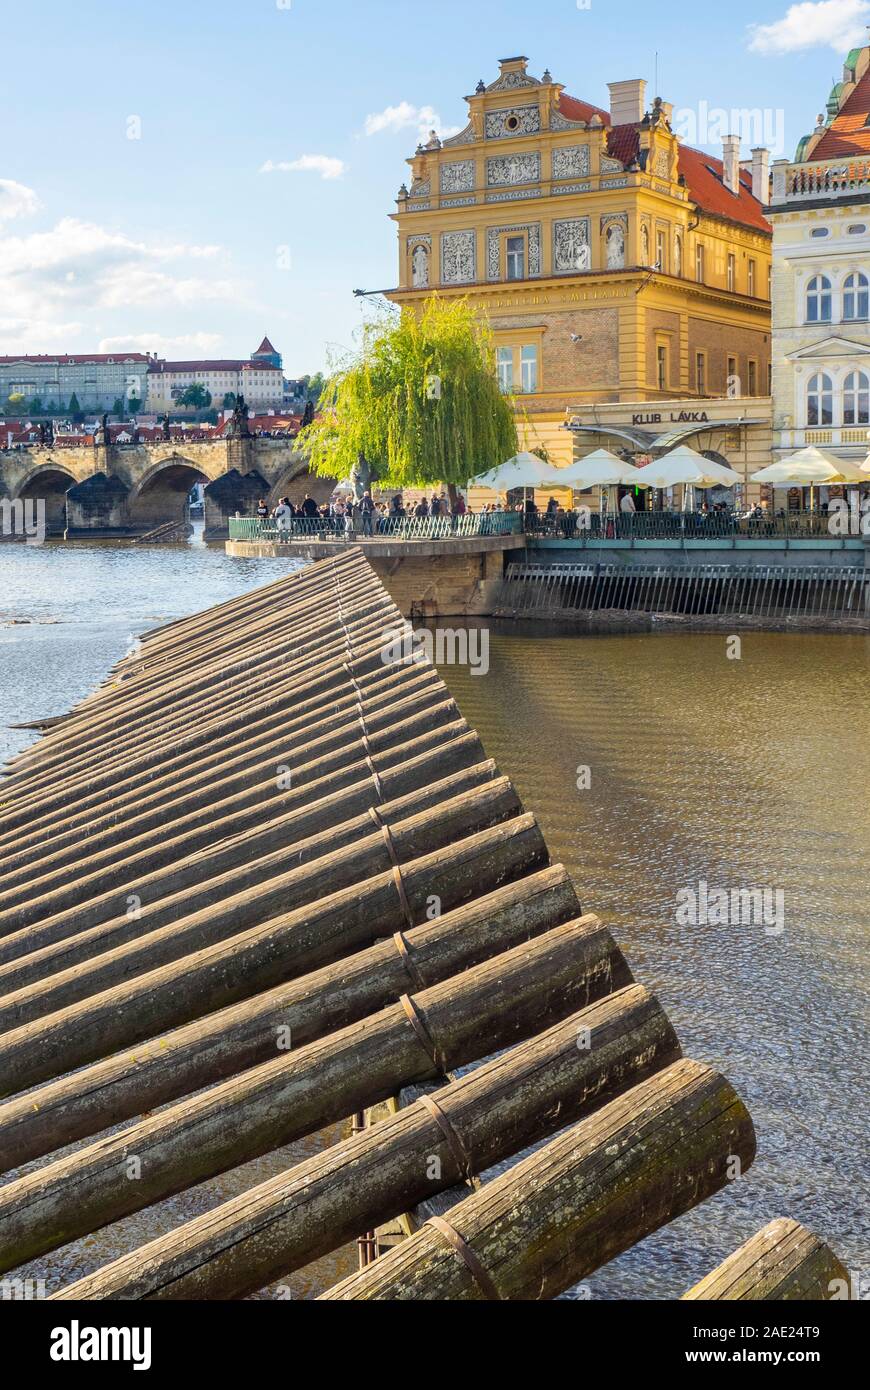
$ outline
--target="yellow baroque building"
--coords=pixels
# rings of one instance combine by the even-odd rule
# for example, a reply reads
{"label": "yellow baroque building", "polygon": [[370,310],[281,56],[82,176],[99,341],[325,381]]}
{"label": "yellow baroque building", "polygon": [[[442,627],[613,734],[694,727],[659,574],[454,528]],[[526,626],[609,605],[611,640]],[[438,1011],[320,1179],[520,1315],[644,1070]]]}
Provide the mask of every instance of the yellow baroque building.
{"label": "yellow baroque building", "polygon": [[727,137],[721,160],[681,143],[671,129],[669,104],[657,99],[647,111],[642,79],[609,83],[609,112],[569,96],[547,71],[540,79],[529,74],[525,56],[501,60],[499,78],[468,96],[468,123],[460,133],[442,141],[435,132],[410,160],[410,187],[402,185],[393,217],[398,231],[399,284],[387,294],[397,303],[411,305],[434,293],[464,296],[490,320],[497,346],[499,376],[505,390],[515,392],[524,446],[545,446],[555,464],[572,458],[572,436],[564,428],[566,412],[607,403],[769,396],[771,230],[764,214],[769,182],[767,150],[753,150],[751,162],[741,164],[738,139]]}

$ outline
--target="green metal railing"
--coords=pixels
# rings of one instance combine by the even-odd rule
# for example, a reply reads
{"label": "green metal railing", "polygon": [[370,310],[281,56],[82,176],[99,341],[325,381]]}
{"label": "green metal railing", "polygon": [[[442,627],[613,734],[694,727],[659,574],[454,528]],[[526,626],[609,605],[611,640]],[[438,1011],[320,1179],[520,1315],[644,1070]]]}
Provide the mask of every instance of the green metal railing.
{"label": "green metal railing", "polygon": [[843,535],[842,518],[820,512],[786,512],[744,516],[726,512],[698,512],[650,511],[611,514],[585,511],[577,511],[524,517],[526,535],[543,538],[562,538],[581,542],[649,540],[696,541],[732,539],[765,540],[784,538],[829,540]]}
{"label": "green metal railing", "polygon": [[369,540],[425,540],[520,534],[523,527],[523,517],[517,512],[504,512],[447,517],[372,517],[369,526],[361,518],[350,531],[342,518],[294,518],[281,528],[275,521],[256,518],[229,518],[229,535],[231,540],[291,542],[302,539],[355,543]]}

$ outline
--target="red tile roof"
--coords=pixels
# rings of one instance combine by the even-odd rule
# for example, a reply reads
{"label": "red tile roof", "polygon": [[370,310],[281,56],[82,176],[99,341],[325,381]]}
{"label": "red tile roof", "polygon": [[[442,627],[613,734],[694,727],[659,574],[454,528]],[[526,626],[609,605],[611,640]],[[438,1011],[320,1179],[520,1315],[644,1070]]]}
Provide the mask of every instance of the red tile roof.
{"label": "red tile roof", "polygon": [[107,363],[120,364],[128,362],[148,362],[152,360],[144,353],[119,351],[112,354],[82,354],[78,355],[62,354],[52,354],[0,356],[0,363],[5,364],[25,363],[71,365],[76,364],[103,364]]}
{"label": "red tile roof", "polygon": [[279,372],[280,369],[264,362],[255,362],[245,359],[215,359],[217,360],[171,361],[152,362],[149,368],[149,373],[172,372],[189,373],[199,371],[236,371],[253,369]]}
{"label": "red tile roof", "polygon": [[[751,174],[741,170],[739,194],[731,193],[724,184],[722,160],[680,142],[679,169],[684,178],[691,198],[702,210],[710,215],[725,218],[767,233],[772,230],[763,213],[761,205],[753,196]],[[637,158],[640,150],[639,124],[630,123],[611,127],[609,112],[563,93],[559,105],[560,112],[570,120],[590,121],[593,115],[598,115],[608,130],[607,146],[609,155],[627,165]]]}
{"label": "red tile roof", "polygon": [[267,336],[266,336],[256,351],[255,356],[259,354],[275,354],[276,350],[269,340]]}
{"label": "red tile roof", "polygon": [[868,69],[816,145],[812,147],[808,158],[813,161],[852,155],[868,156],[870,151],[870,70]]}

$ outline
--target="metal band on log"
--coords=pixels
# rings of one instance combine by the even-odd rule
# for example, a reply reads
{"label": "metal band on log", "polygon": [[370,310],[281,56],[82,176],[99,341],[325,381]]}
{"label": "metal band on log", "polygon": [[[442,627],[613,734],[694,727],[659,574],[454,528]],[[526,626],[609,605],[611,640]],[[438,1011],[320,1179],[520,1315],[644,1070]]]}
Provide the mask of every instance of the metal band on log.
{"label": "metal band on log", "polygon": [[794,1220],[778,1219],[768,1224],[683,1296],[687,1301],[817,1301],[848,1297],[850,1286],[849,1275],[838,1258],[825,1243]]}
{"label": "metal band on log", "polygon": [[[678,1061],[604,1106],[450,1210],[450,1222],[475,1255],[503,1301],[552,1299],[636,1242],[727,1185],[731,1159],[737,1155],[745,1172],[755,1155],[755,1137],[749,1114],[729,1084],[712,1069],[690,1061]],[[324,1300],[363,1299],[482,1300],[481,1286],[436,1229],[429,1224],[364,1270],[321,1295]]]}
{"label": "metal band on log", "polygon": [[[0,1188],[0,1269],[8,1269],[96,1228],[313,1131],[393,1094],[398,1087],[439,1074],[402,1006],[397,1003],[346,1028],[251,1069]],[[578,967],[578,949],[589,930],[583,919],[561,926],[416,995],[412,1004],[433,1044],[442,1069],[457,1067],[528,1036],[584,1005],[589,987],[585,970]],[[128,1178],[129,1161],[136,1161],[136,1181]]]}

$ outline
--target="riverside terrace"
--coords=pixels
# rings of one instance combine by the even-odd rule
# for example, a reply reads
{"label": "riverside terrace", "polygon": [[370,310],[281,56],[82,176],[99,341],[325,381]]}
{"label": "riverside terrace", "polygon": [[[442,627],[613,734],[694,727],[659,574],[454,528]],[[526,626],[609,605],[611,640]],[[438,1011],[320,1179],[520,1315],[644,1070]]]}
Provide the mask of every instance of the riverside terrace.
{"label": "riverside terrace", "polygon": [[[485,617],[517,612],[520,591],[509,582],[521,573],[525,584],[534,568],[542,574],[599,571],[614,575],[647,567],[664,577],[704,581],[705,601],[696,605],[684,586],[641,585],[638,592],[646,596],[679,595],[678,614],[697,610],[710,616],[710,579],[741,578],[740,587],[722,583],[722,592],[753,594],[762,592],[755,579],[800,577],[802,583],[784,584],[773,594],[765,586],[764,612],[729,613],[729,622],[742,616],[779,623],[797,615],[827,624],[829,612],[848,613],[851,620],[864,622],[870,550],[870,537],[860,534],[867,517],[788,512],[738,518],[725,513],[646,512],[614,515],[578,512],[528,517],[517,511],[448,517],[375,518],[372,535],[347,534],[340,522],[316,518],[294,520],[283,531],[273,522],[231,517],[227,552],[237,557],[285,557],[309,562],[333,556],[358,543],[405,616],[413,618]],[[589,605],[590,611],[620,609],[618,585],[610,586]],[[550,591],[545,584],[535,591],[534,615],[547,616],[538,599]],[[813,586],[830,583],[844,594],[837,596]],[[576,618],[574,602],[567,606]]]}

